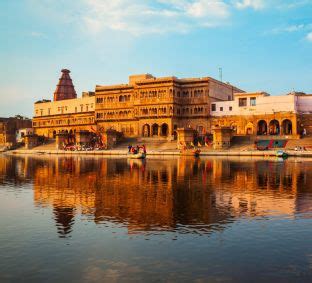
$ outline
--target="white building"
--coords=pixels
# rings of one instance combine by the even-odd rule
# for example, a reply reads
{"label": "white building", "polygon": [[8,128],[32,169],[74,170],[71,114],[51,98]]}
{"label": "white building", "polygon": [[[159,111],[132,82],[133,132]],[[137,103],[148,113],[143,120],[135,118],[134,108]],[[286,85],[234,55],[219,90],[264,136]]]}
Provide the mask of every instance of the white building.
{"label": "white building", "polygon": [[234,100],[230,101],[224,101],[216,102],[211,104],[211,116],[231,116],[254,115],[260,115],[273,114],[281,112],[284,112],[312,114],[312,95],[298,95],[298,93],[291,93],[287,95],[277,96],[271,96],[264,92],[259,92],[255,93],[238,93],[234,94]]}

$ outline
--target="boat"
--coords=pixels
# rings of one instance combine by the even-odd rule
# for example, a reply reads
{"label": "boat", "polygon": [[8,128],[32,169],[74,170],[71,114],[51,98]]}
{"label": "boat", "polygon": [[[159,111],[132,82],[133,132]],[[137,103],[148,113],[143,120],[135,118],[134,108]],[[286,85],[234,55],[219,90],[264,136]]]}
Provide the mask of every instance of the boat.
{"label": "boat", "polygon": [[140,152],[136,153],[129,153],[127,154],[128,158],[133,159],[145,159],[146,157],[146,153]]}
{"label": "boat", "polygon": [[288,157],[288,155],[285,151],[281,150],[279,150],[276,152],[276,156],[278,157],[282,157],[284,158]]}

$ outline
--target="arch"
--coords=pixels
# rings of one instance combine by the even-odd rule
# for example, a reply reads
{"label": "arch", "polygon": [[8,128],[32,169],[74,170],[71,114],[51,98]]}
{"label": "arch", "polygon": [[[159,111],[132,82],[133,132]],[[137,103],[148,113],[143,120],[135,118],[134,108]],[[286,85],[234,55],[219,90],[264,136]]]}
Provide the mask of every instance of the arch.
{"label": "arch", "polygon": [[236,122],[232,122],[230,125],[231,130],[232,128],[233,134],[237,134],[238,130],[238,127]]}
{"label": "arch", "polygon": [[284,135],[291,135],[292,133],[292,123],[289,119],[285,119],[284,121],[283,119],[282,126],[282,131]]}
{"label": "arch", "polygon": [[248,122],[245,129],[246,131],[245,130],[246,134],[247,135],[253,135],[254,129],[253,123],[249,122],[249,124]]}
{"label": "arch", "polygon": [[152,136],[158,136],[158,128],[159,128],[158,124],[153,124],[152,127]]}
{"label": "arch", "polygon": [[150,137],[150,126],[148,124],[144,124],[146,125],[143,125],[142,129],[142,133],[143,137]]}
{"label": "arch", "polygon": [[273,120],[271,120],[269,124],[269,134],[272,135],[279,135],[280,133],[280,127],[279,122],[275,119]]}
{"label": "arch", "polygon": [[168,136],[168,128],[169,130],[168,124],[165,123],[161,125],[161,136]]}
{"label": "arch", "polygon": [[260,120],[259,122],[258,120],[257,127],[257,135],[266,135],[267,133],[267,122],[264,120]]}

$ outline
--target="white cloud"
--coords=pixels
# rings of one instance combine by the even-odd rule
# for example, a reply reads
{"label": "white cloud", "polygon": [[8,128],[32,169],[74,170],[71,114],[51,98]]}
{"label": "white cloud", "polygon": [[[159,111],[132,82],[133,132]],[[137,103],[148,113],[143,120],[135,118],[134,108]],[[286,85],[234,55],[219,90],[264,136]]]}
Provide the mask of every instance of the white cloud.
{"label": "white cloud", "polygon": [[265,6],[265,1],[263,0],[241,0],[236,2],[235,5],[238,9],[242,9],[251,8],[257,10],[263,9]]}
{"label": "white cloud", "polygon": [[312,32],[310,32],[306,35],[306,39],[311,42],[312,42]]}
{"label": "white cloud", "polygon": [[291,0],[284,0],[279,2],[279,8],[284,9],[294,9],[309,5],[312,5],[312,4],[311,0],[295,0],[297,1]]}
{"label": "white cloud", "polygon": [[202,18],[206,17],[209,18],[226,18],[229,16],[229,12],[227,4],[226,4],[222,1],[214,1],[200,0],[192,3],[187,6],[186,11],[189,16],[197,18]]}
{"label": "white cloud", "polygon": [[230,6],[223,1],[219,0],[160,0],[156,1],[136,0],[84,0],[87,8],[86,13],[84,17],[84,21],[90,31],[96,33],[107,30],[120,31],[127,32],[134,35],[138,35],[156,33],[160,34],[170,32],[175,32],[184,33],[198,27],[214,27],[223,24],[230,16]]}
{"label": "white cloud", "polygon": [[292,25],[279,27],[275,28],[268,32],[270,34],[288,33],[291,33],[300,31],[308,28],[311,25],[299,24],[295,24],[297,25]]}
{"label": "white cloud", "polygon": [[32,33],[31,31],[29,35],[33,37],[44,37],[44,34],[40,32],[34,31],[32,31]]}

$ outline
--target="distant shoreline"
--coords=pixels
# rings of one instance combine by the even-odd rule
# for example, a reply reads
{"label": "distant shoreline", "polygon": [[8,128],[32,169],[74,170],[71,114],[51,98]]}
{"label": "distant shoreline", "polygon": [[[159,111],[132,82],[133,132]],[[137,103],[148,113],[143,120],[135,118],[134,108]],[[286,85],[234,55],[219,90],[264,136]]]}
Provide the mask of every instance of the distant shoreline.
{"label": "distant shoreline", "polygon": [[[90,151],[76,151],[54,150],[40,150],[32,149],[28,150],[20,149],[15,150],[11,150],[3,152],[6,154],[25,154],[48,155],[77,155],[100,156],[127,156],[128,150],[112,150]],[[238,151],[224,150],[220,151],[213,150],[209,151],[202,151],[199,156],[244,156],[257,157],[261,156],[266,157],[276,157],[276,150],[259,151],[255,150]],[[147,156],[153,156],[157,155],[162,156],[192,156],[192,154],[186,154],[188,155],[181,154],[179,150],[164,150],[162,151],[152,150],[147,152]],[[305,151],[283,150],[291,157],[312,157],[312,151]]]}

